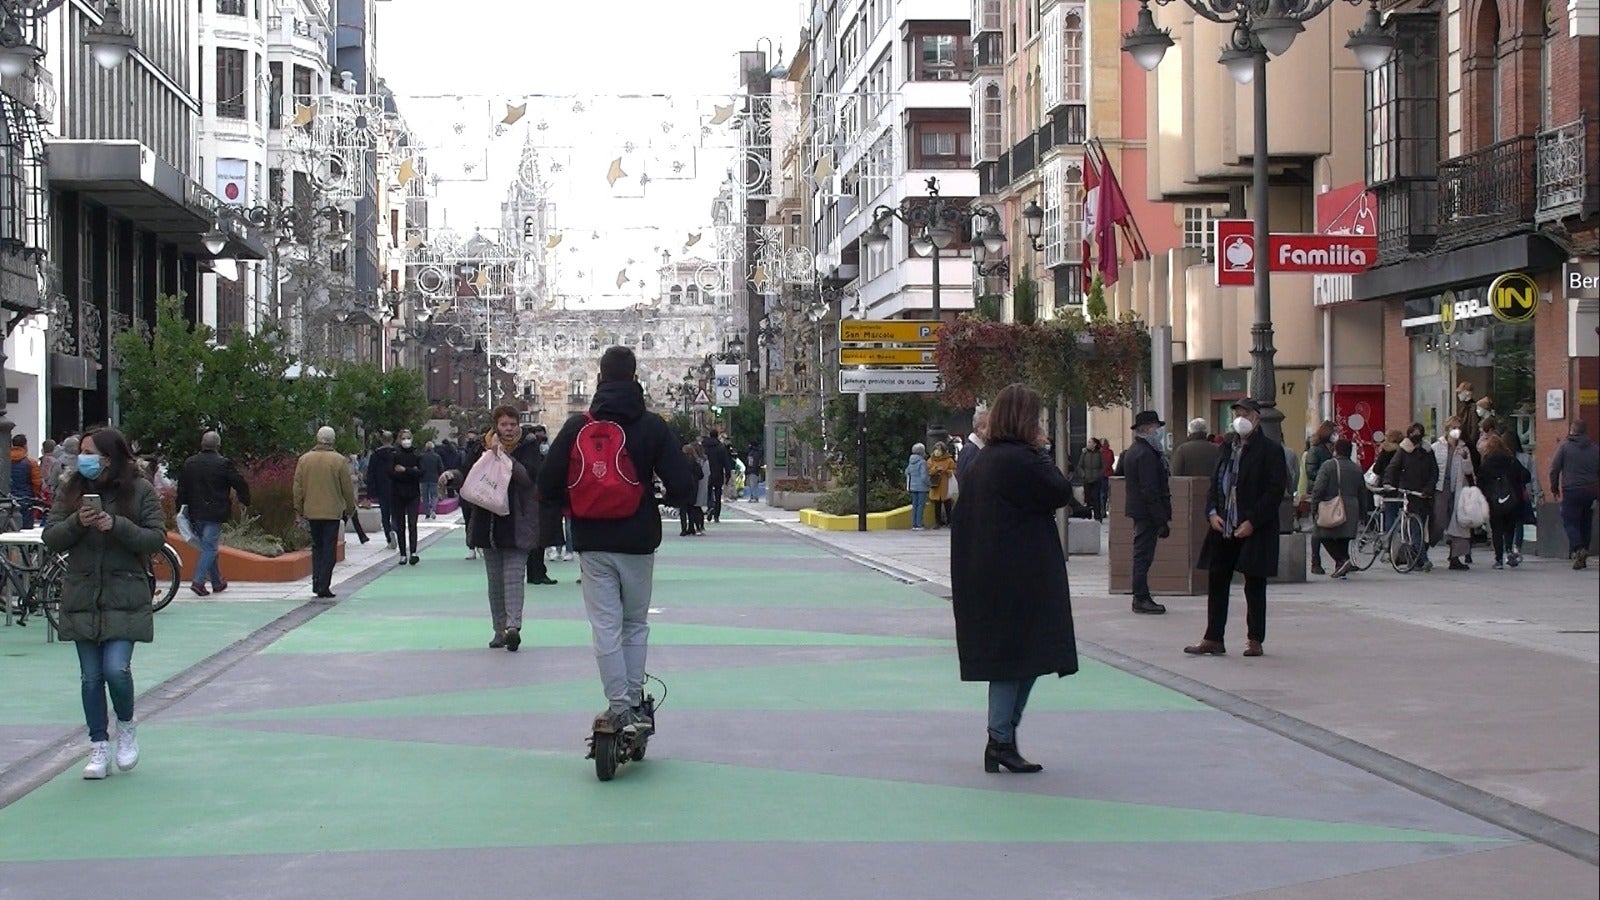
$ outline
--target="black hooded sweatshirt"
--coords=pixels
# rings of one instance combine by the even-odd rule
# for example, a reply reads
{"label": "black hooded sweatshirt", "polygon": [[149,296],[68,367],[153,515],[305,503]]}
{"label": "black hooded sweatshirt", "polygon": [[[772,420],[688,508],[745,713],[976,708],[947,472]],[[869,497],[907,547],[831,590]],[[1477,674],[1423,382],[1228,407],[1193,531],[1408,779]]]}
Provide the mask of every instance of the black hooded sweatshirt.
{"label": "black hooded sweatshirt", "polygon": [[[687,461],[663,418],[646,411],[642,387],[635,381],[600,382],[589,411],[596,419],[619,422],[625,435],[627,452],[645,489],[638,510],[628,519],[608,520],[572,518],[573,549],[579,552],[592,551],[631,554],[652,554],[659,546],[663,537],[658,501],[673,506],[693,505],[696,483]],[[586,421],[580,414],[569,419],[554,440],[538,476],[539,500],[547,511],[565,509],[571,446]],[[658,478],[666,492],[663,500],[657,501],[651,484]]]}

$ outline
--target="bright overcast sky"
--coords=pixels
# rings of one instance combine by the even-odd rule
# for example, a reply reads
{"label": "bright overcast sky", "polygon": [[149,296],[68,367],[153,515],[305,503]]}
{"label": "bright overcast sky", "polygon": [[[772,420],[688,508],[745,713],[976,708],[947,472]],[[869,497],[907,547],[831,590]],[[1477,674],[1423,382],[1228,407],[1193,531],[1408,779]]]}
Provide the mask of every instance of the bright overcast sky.
{"label": "bright overcast sky", "polygon": [[[530,95],[577,95],[662,94],[694,99],[739,90],[738,51],[770,47],[792,55],[805,11],[800,0],[393,0],[378,4],[377,57],[379,74],[400,99],[402,113],[425,145],[449,141],[453,123],[443,119],[456,104],[419,98],[461,94],[496,119],[512,100]],[[564,165],[551,194],[565,199],[561,224],[589,232],[592,222],[650,221],[672,236],[654,236],[653,244],[683,243],[679,234],[704,223],[727,162],[702,154],[695,182],[653,182],[645,192],[636,183],[606,184],[607,165],[623,151],[614,147],[624,114],[592,112],[586,121],[549,101],[535,101],[524,122],[499,138],[468,141],[491,146],[480,179],[460,179],[439,185],[432,219],[462,231],[499,225],[499,203],[515,174],[517,151],[531,123],[551,119],[545,139],[573,147],[548,156]],[[649,252],[652,241],[641,237],[618,255],[637,259]],[[428,154],[438,171],[457,163],[449,150]],[[615,200],[631,190],[647,199]],[[611,263],[593,262],[596,271]]]}

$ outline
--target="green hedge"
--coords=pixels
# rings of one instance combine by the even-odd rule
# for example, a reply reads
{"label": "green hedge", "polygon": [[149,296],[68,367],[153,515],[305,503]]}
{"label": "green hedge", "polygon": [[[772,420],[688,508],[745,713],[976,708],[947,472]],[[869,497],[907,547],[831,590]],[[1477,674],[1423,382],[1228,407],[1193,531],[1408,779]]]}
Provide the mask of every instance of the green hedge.
{"label": "green hedge", "polygon": [[[889,485],[878,484],[868,486],[867,501],[867,513],[885,512],[909,505],[911,501],[909,493],[902,489]],[[816,506],[819,512],[834,515],[859,515],[860,511],[857,502],[857,490],[855,485],[826,493],[819,497]]]}

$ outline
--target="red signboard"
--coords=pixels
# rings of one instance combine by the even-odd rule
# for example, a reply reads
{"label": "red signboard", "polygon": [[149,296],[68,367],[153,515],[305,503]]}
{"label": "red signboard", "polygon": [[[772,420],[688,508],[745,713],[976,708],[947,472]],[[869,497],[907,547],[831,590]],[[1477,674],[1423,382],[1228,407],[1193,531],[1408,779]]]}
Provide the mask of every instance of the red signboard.
{"label": "red signboard", "polygon": [[1333,389],[1334,422],[1340,436],[1349,438],[1354,444],[1353,456],[1364,472],[1375,460],[1385,427],[1385,389],[1383,385],[1335,385]]}
{"label": "red signboard", "polygon": [[[1377,236],[1369,234],[1275,234],[1270,235],[1269,270],[1275,272],[1322,274],[1356,274],[1367,270],[1377,259]],[[1216,283],[1220,286],[1248,286],[1253,284],[1256,252],[1253,232],[1254,224],[1247,220],[1217,220],[1215,224],[1215,263]]]}

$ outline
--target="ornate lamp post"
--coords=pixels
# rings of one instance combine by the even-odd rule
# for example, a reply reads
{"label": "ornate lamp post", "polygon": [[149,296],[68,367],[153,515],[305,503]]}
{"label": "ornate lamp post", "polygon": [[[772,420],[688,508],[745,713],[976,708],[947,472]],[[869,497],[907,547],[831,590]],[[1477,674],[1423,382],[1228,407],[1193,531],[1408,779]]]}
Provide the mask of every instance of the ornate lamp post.
{"label": "ornate lamp post", "polygon": [[897,218],[913,231],[912,249],[919,255],[932,257],[932,319],[939,319],[941,315],[941,287],[940,256],[964,231],[970,227],[974,244],[982,243],[991,254],[1003,252],[1006,238],[1000,228],[1000,216],[991,205],[983,204],[960,206],[941,198],[937,177],[928,177],[927,182],[928,198],[906,198],[898,207],[878,206],[873,221],[864,235],[869,244],[882,247],[890,242],[890,221]]}
{"label": "ornate lamp post", "polygon": [[[1282,412],[1276,408],[1275,346],[1271,307],[1268,202],[1270,144],[1268,138],[1266,65],[1270,57],[1284,54],[1307,23],[1330,7],[1336,0],[1181,0],[1199,16],[1216,23],[1233,25],[1229,43],[1218,58],[1237,83],[1253,85],[1254,119],[1253,135],[1252,204],[1254,227],[1254,323],[1252,327],[1251,396],[1261,403],[1263,431],[1274,440],[1282,442]],[[1352,5],[1369,4],[1363,27],[1350,33],[1345,46],[1353,51],[1365,70],[1372,72],[1386,64],[1395,51],[1395,38],[1383,31],[1377,0],[1343,0]],[[1135,29],[1125,34],[1122,46],[1145,71],[1153,71],[1173,44],[1169,30],[1155,26],[1149,0],[1142,0]],[[1177,0],[1153,0],[1162,7]]]}
{"label": "ornate lamp post", "polygon": [[[67,0],[0,0],[0,53],[0,75],[11,77],[23,75],[46,54],[42,48],[30,42],[22,26],[29,21],[36,21],[64,4]],[[116,69],[137,45],[130,27],[125,24],[119,0],[104,0],[101,4],[101,22],[84,30],[83,41],[98,65],[105,70]]]}

